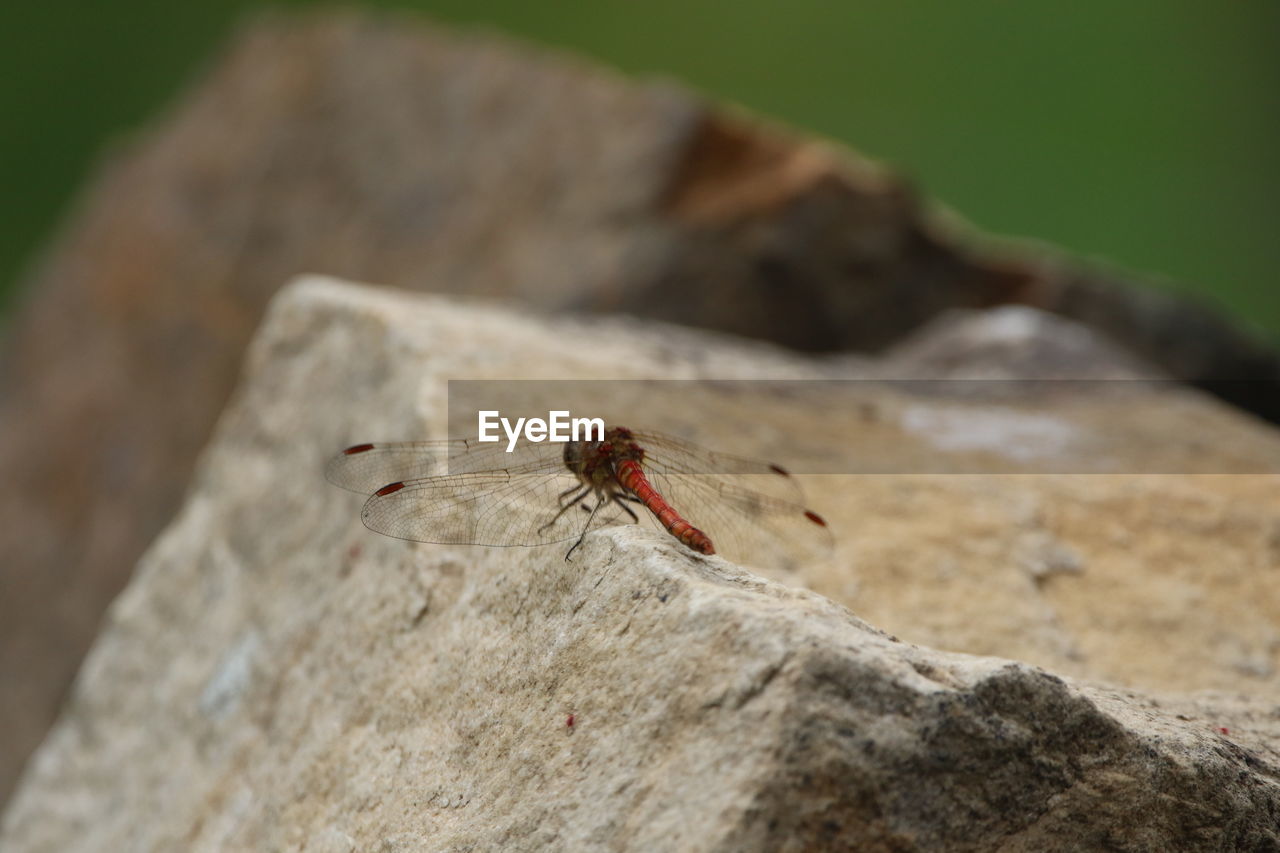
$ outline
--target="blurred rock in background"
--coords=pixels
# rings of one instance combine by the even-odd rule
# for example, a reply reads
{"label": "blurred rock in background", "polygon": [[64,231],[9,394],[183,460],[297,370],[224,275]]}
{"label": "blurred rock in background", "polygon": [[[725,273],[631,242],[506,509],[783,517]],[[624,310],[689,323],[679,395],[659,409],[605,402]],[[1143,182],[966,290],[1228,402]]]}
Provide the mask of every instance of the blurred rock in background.
{"label": "blurred rock in background", "polygon": [[982,248],[981,240],[937,211],[895,176],[842,152],[716,107],[674,86],[628,80],[599,68],[496,38],[455,34],[392,17],[328,14],[262,18],[247,28],[205,77],[148,132],[109,156],[32,278],[4,344],[0,397],[0,476],[6,484],[0,538],[0,797],[50,723],[106,605],[181,501],[194,463],[236,378],[243,349],[273,291],[295,273],[316,271],[409,288],[514,300],[544,313],[623,312],[744,335],[812,351],[879,351],[949,309],[1024,303],[1082,321],[1163,372],[1218,391],[1275,420],[1277,359],[1220,318],[1184,301],[1129,285],[1045,250],[1019,254]]}

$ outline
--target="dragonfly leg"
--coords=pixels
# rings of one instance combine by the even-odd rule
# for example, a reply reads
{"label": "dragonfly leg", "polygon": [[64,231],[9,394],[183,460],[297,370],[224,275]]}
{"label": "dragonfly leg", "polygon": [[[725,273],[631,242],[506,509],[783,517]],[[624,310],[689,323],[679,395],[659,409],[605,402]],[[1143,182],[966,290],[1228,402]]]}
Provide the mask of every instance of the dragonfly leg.
{"label": "dragonfly leg", "polygon": [[580,489],[588,489],[589,487],[582,483],[578,483],[561,492],[558,496],[558,504],[562,507],[564,504],[564,499]]}
{"label": "dragonfly leg", "polygon": [[625,511],[635,523],[639,524],[639,518],[635,512],[622,501],[629,500],[634,502],[643,503],[638,498],[622,495],[615,493],[612,497],[612,501]]}
{"label": "dragonfly leg", "polygon": [[[541,533],[553,526],[568,510],[582,501],[591,492],[590,488],[584,485],[580,494],[579,494],[566,504],[562,504],[561,508],[551,520],[540,528],[538,532]],[[561,495],[561,502],[568,492]],[[576,491],[579,487],[575,487],[572,491]]]}
{"label": "dragonfly leg", "polygon": [[570,563],[572,554],[583,542],[587,533],[591,530],[592,524],[597,513],[605,502],[602,500],[597,502],[591,512],[586,524],[584,526],[581,534],[578,539],[565,555],[565,561]]}

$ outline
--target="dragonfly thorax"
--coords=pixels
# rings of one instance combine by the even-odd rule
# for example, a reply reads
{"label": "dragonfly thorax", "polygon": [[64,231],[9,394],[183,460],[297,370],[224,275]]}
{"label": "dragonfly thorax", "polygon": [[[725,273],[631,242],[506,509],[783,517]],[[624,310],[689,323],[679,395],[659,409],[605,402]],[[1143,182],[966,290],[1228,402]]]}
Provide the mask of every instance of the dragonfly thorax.
{"label": "dragonfly thorax", "polygon": [[633,439],[631,432],[627,428],[616,427],[606,430],[603,441],[589,440],[566,443],[563,452],[564,465],[584,483],[598,489],[617,481],[617,466],[628,459],[641,464],[645,452]]}

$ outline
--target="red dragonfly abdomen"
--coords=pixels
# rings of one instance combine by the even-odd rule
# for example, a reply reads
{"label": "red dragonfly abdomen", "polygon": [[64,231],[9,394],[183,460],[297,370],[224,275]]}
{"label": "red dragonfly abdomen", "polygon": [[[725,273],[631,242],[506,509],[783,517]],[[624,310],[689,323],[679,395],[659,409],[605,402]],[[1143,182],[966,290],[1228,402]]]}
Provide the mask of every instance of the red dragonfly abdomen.
{"label": "red dragonfly abdomen", "polygon": [[649,509],[668,532],[693,550],[709,555],[715,554],[715,549],[709,537],[684,519],[667,502],[648,481],[636,460],[627,459],[618,464],[617,475],[619,483],[632,493]]}

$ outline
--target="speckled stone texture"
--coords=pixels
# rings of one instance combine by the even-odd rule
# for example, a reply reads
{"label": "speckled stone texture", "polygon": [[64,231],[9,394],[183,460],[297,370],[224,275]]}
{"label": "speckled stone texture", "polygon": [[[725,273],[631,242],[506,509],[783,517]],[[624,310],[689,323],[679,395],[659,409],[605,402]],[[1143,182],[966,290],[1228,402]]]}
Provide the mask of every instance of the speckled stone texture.
{"label": "speckled stone texture", "polygon": [[[325,456],[356,438],[426,438],[442,429],[447,377],[822,377],[833,369],[763,348],[623,321],[551,320],[311,278],[282,291],[251,349],[245,379],[219,425],[179,516],[147,553],[127,591],[114,604],[62,717],[32,762],[0,825],[4,850],[809,850],[1275,849],[1280,843],[1280,716],[1264,627],[1275,598],[1247,577],[1276,569],[1274,476],[1163,476],[1162,500],[1120,476],[810,477],[804,482],[842,541],[827,565],[799,568],[770,580],[641,527],[612,528],[590,536],[571,563],[559,549],[485,549],[408,544],[370,534],[358,522],[359,500],[320,479]],[[729,449],[774,455],[840,409],[840,400],[814,410],[793,399],[707,397],[703,444],[736,404],[754,411],[757,428],[723,433]],[[1235,455],[1273,451],[1275,435],[1203,398],[1166,392],[1122,401],[1151,428],[1166,411],[1230,433]],[[891,429],[903,454],[927,445],[899,416],[911,406],[945,404],[863,387],[843,427],[889,454]],[[1184,630],[1207,649],[1188,655],[1166,626],[1164,654],[1127,661],[1106,635],[1121,622],[1138,639],[1182,618],[1180,595],[1202,611]],[[1043,411],[1080,433],[1097,428],[1096,413],[1046,400]],[[1149,593],[1141,612],[1117,578],[1127,567]],[[1062,677],[1008,657],[1074,664],[1078,677]],[[1238,610],[1192,594],[1217,579]],[[657,399],[644,412],[656,428],[681,417]],[[963,448],[946,453],[988,454],[999,471],[1030,462]],[[1218,547],[1211,563],[1196,544],[1211,523]],[[1255,655],[1253,670],[1226,664],[1243,649]],[[888,503],[869,517],[864,489]],[[905,641],[926,634],[947,652]],[[1230,692],[1195,693],[1194,679]],[[982,645],[1003,658],[964,655]]]}

